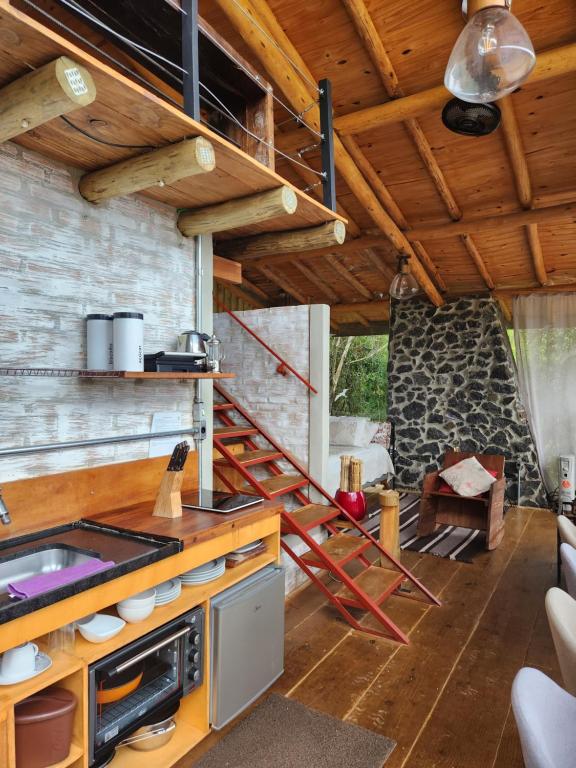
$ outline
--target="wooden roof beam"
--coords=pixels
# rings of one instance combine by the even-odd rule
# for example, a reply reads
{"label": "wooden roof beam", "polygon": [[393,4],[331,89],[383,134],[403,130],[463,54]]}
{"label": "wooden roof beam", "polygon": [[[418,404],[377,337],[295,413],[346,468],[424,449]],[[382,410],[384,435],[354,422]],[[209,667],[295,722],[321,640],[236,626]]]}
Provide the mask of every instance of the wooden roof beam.
{"label": "wooden roof beam", "polygon": [[505,320],[509,323],[511,323],[513,318],[513,314],[507,298],[500,294],[494,294],[494,298],[496,299],[498,303],[503,316]]}
{"label": "wooden roof beam", "polygon": [[340,301],[340,298],[337,293],[318,276],[317,273],[310,269],[304,264],[299,261],[295,261],[291,264],[299,270],[304,277],[312,284],[316,286],[320,292],[322,294],[328,299],[330,303],[334,303]]}
{"label": "wooden roof beam", "polygon": [[295,230],[261,234],[235,240],[224,241],[219,244],[219,249],[225,253],[241,260],[262,258],[271,255],[285,253],[298,253],[321,248],[335,250],[344,242],[346,233],[345,225],[339,220],[334,220],[318,226]]}
{"label": "wooden roof beam", "polygon": [[363,251],[363,255],[377,271],[378,271],[386,278],[388,282],[391,282],[394,276],[394,272],[393,267],[386,263],[382,257],[375,253],[372,248],[368,248]]}
{"label": "wooden roof beam", "polygon": [[537,223],[533,223],[526,226],[526,232],[533,263],[535,275],[538,281],[542,286],[546,286],[552,284],[547,273]]}
{"label": "wooden roof beam", "polygon": [[359,281],[347,267],[341,263],[335,255],[326,255],[325,259],[335,271],[337,271],[354,290],[367,299],[371,299],[373,295],[371,291]]}
{"label": "wooden roof beam", "polygon": [[216,278],[217,283],[221,284],[229,293],[235,296],[256,309],[261,309],[267,307],[268,305],[255,298],[243,290],[242,287]]}
{"label": "wooden roof beam", "polygon": [[410,241],[442,240],[455,236],[478,233],[519,228],[532,224],[576,224],[576,202],[545,208],[535,209],[495,216],[480,218],[463,219],[457,222],[445,224],[423,225],[410,230],[406,234]]}
{"label": "wooden roof beam", "polygon": [[[357,134],[387,125],[393,124],[433,112],[441,110],[452,95],[443,85],[440,85],[412,95],[390,101],[335,118],[334,127],[342,135]],[[527,83],[531,84],[568,74],[576,70],[576,42],[546,51],[538,52],[535,67]]]}
{"label": "wooden roof beam", "polygon": [[242,285],[242,265],[239,263],[230,259],[226,259],[214,254],[213,259],[213,271],[214,279],[221,281],[238,285]]}
{"label": "wooden roof beam", "polygon": [[[236,0],[235,4],[227,0],[215,0],[216,4],[234,26],[280,88],[296,111],[303,114],[302,120],[315,130],[319,130],[319,112],[317,107],[307,109],[316,98],[316,93],[292,67],[288,66],[276,47],[262,30],[262,26],[267,27],[269,33],[276,42],[292,59],[311,82],[316,82],[307,66],[281,27],[265,0]],[[410,255],[412,272],[432,303],[438,306],[443,305],[443,299],[422,265],[407,239],[383,207],[342,143],[336,133],[334,139],[335,164],[342,178],[376,224],[392,243],[398,251]],[[250,16],[258,20],[259,27],[252,23]]]}
{"label": "wooden roof beam", "polygon": [[270,303],[270,300],[268,296],[264,291],[251,281],[243,274],[242,277],[242,283],[245,288],[250,292],[254,294],[264,300],[265,302]]}
{"label": "wooden roof beam", "polygon": [[332,305],[331,311],[336,314],[344,314],[352,312],[363,312],[382,309],[385,314],[389,312],[389,299],[384,300],[376,300],[364,302],[356,302],[337,304]]}
{"label": "wooden roof beam", "polygon": [[305,296],[286,276],[279,274],[276,270],[269,267],[259,266],[258,269],[268,280],[280,287],[283,291],[291,296],[301,304],[310,304],[309,297]]}
{"label": "wooden roof beam", "polygon": [[414,249],[427,270],[436,283],[436,284],[441,291],[446,292],[448,289],[447,285],[435,264],[420,241],[414,241],[412,244]]}
{"label": "wooden roof beam", "polygon": [[461,240],[487,287],[492,291],[495,287],[495,283],[473,239],[470,235],[462,235]]}

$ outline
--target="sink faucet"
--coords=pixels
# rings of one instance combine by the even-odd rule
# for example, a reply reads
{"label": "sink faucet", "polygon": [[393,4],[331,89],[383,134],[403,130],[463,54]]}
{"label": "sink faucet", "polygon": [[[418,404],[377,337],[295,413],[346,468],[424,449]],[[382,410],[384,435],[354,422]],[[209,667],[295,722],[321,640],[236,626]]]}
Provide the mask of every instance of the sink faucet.
{"label": "sink faucet", "polygon": [[7,507],[2,497],[2,490],[0,487],[0,521],[3,525],[7,525],[11,524],[11,517]]}

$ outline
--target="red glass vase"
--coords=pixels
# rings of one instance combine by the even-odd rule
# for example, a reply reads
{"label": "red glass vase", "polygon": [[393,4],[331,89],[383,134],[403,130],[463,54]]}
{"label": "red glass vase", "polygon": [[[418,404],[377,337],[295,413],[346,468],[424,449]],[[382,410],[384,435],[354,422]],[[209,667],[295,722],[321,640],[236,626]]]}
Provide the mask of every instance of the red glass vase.
{"label": "red glass vase", "polygon": [[346,491],[338,490],[335,495],[335,499],[348,513],[352,517],[357,521],[361,521],[366,515],[366,498],[363,491]]}

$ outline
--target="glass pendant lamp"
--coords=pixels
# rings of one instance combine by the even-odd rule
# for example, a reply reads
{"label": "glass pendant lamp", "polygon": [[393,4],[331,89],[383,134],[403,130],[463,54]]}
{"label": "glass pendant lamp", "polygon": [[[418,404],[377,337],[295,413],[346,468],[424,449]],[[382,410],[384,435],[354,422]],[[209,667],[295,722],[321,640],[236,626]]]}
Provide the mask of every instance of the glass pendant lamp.
{"label": "glass pendant lamp", "polygon": [[511,0],[464,0],[463,9],[469,20],[453,48],[446,71],[444,83],[447,89],[457,97],[467,102],[478,103],[492,102],[511,93],[528,77],[535,64],[536,58],[532,42],[523,26],[510,11]]}
{"label": "glass pendant lamp", "polygon": [[394,276],[389,289],[389,293],[390,297],[401,301],[409,299],[418,294],[420,289],[417,282],[411,273],[407,256],[403,255],[398,258],[398,273]]}

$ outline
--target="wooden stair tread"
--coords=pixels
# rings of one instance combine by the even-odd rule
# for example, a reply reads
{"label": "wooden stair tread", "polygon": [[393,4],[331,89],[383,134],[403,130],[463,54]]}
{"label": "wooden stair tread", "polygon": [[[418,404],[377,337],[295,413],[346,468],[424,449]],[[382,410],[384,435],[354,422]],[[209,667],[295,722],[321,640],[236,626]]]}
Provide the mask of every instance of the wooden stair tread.
{"label": "wooden stair tread", "polygon": [[286,513],[286,516],[305,529],[308,530],[315,527],[323,522],[331,519],[335,516],[339,514],[339,510],[332,506],[320,504],[309,504]]}
{"label": "wooden stair tread", "polygon": [[[282,474],[271,477],[262,480],[258,479],[259,484],[268,492],[273,494],[278,495],[295,486],[300,487],[307,484],[307,480],[301,475],[290,475]],[[253,486],[247,484],[240,490],[243,492],[254,492]]]}
{"label": "wooden stair tread", "polygon": [[[267,462],[266,461],[278,460],[282,458],[282,454],[278,451],[261,449],[263,450],[259,450],[245,451],[234,455],[236,461],[243,465],[248,465]],[[213,464],[229,467],[231,466],[227,459],[216,459]]]}
{"label": "wooden stair tread", "polygon": [[[343,563],[352,559],[359,554],[367,549],[371,544],[370,540],[361,537],[344,534],[337,534],[330,537],[320,545],[321,550],[326,554],[327,558],[337,563]],[[301,556],[306,563],[313,564],[321,563],[320,567],[327,567],[313,551],[309,550]]]}
{"label": "wooden stair tread", "polygon": [[[405,578],[404,574],[399,571],[375,566],[370,566],[353,579],[354,581],[374,602],[379,603],[384,596],[394,591]],[[338,593],[338,597],[348,600],[354,601],[358,600],[357,596],[344,586]]]}
{"label": "wooden stair tread", "polygon": [[234,436],[253,435],[258,434],[258,430],[255,428],[239,425],[237,426],[230,426],[218,427],[213,430],[214,436],[229,437]]}
{"label": "wooden stair tread", "polygon": [[213,407],[214,412],[215,411],[222,411],[231,410],[235,409],[235,406],[231,403],[216,403]]}

